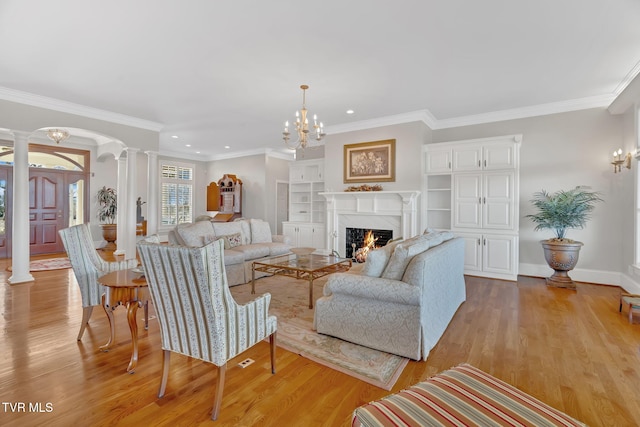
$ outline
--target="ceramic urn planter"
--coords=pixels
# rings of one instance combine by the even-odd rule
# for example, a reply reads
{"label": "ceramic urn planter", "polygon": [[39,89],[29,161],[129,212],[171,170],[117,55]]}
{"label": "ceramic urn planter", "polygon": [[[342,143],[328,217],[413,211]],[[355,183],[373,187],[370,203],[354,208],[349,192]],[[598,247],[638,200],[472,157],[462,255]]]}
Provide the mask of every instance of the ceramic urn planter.
{"label": "ceramic urn planter", "polygon": [[573,241],[559,241],[553,239],[541,241],[544,251],[545,258],[549,266],[554,270],[554,274],[546,279],[547,285],[556,287],[560,287],[573,289],[577,288],[575,284],[568,274],[577,264],[580,249],[583,245],[583,242]]}
{"label": "ceramic urn planter", "polygon": [[117,224],[100,224],[102,231],[103,239],[107,242],[106,249],[115,249],[116,245],[114,244],[117,239]]}

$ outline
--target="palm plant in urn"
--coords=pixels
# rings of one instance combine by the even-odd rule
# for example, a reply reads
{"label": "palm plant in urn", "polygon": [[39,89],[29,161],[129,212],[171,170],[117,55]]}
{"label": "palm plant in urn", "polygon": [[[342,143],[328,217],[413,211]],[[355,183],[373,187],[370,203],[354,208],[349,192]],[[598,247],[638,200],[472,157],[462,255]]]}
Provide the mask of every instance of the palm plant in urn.
{"label": "palm plant in urn", "polygon": [[115,223],[117,215],[117,197],[115,189],[104,186],[96,193],[98,208],[97,214],[101,227],[104,240],[107,241],[107,248],[113,248],[117,239],[117,224]]}
{"label": "palm plant in urn", "polygon": [[554,274],[546,279],[547,285],[575,289],[575,284],[568,274],[577,264],[579,252],[584,243],[565,238],[567,229],[584,228],[596,202],[602,201],[598,192],[589,191],[583,186],[578,186],[570,190],[561,190],[551,194],[543,190],[534,194],[534,198],[530,201],[539,213],[527,215],[536,225],[535,230],[549,229],[554,230],[556,237],[541,241],[543,247],[545,258],[550,267],[554,270]]}

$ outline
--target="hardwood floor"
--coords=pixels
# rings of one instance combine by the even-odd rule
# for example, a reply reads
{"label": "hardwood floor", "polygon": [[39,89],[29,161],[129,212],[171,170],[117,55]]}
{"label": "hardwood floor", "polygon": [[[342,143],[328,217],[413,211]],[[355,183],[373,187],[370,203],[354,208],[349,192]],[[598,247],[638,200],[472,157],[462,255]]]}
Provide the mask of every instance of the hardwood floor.
{"label": "hardwood floor", "polygon": [[[221,414],[215,425],[209,420],[214,394],[215,367],[173,354],[166,396],[157,399],[162,357],[157,321],[151,319],[149,331],[142,329],[142,309],[138,312],[140,359],[135,374],[125,373],[131,352],[131,342],[124,308],[116,309],[116,344],[108,354],[97,350],[109,337],[108,317],[97,307],[81,342],[75,341],[82,313],[80,295],[71,270],[34,272],[35,282],[8,286],[7,260],[0,260],[0,306],[2,311],[0,345],[0,426],[198,425],[243,426],[348,426],[353,408],[390,393],[281,349],[277,349],[277,374],[270,374],[268,343],[260,343],[228,364]],[[633,426],[640,425],[640,317],[629,325],[626,312],[618,313],[619,288],[578,283],[577,291],[547,288],[542,278],[520,277],[518,283],[467,277],[467,299],[426,362],[410,362],[391,392],[399,390],[465,361],[515,386],[591,426]],[[248,357],[257,361],[243,370],[235,364]]]}

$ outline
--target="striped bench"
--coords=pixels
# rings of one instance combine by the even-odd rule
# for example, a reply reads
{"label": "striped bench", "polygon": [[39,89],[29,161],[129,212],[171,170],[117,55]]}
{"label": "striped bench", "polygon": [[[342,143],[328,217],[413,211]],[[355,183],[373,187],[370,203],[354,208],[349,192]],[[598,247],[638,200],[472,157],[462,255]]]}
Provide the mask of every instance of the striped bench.
{"label": "striped bench", "polygon": [[377,426],[542,426],[586,426],[580,422],[504,382],[468,364],[462,364],[436,375],[407,389],[357,408],[353,413],[352,426],[372,427]]}

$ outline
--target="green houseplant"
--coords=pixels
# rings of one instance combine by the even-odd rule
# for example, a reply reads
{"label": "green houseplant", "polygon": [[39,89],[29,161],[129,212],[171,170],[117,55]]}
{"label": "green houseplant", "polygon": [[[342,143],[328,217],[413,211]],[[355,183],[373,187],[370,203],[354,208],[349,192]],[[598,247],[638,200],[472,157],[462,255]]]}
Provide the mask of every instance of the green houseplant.
{"label": "green houseplant", "polygon": [[534,198],[530,201],[539,212],[525,216],[537,224],[534,230],[552,229],[556,237],[541,241],[547,263],[554,270],[554,274],[546,279],[548,285],[560,287],[575,288],[575,284],[568,274],[577,264],[580,249],[584,243],[565,238],[567,229],[584,228],[591,215],[596,203],[602,201],[599,193],[590,191],[584,186],[578,186],[569,190],[561,190],[552,194],[543,190],[534,194]]}
{"label": "green houseplant", "polygon": [[102,232],[104,240],[107,241],[107,248],[113,248],[117,239],[117,226],[116,222],[117,212],[117,195],[115,189],[104,186],[96,192],[96,196],[98,207],[97,217],[101,223]]}

